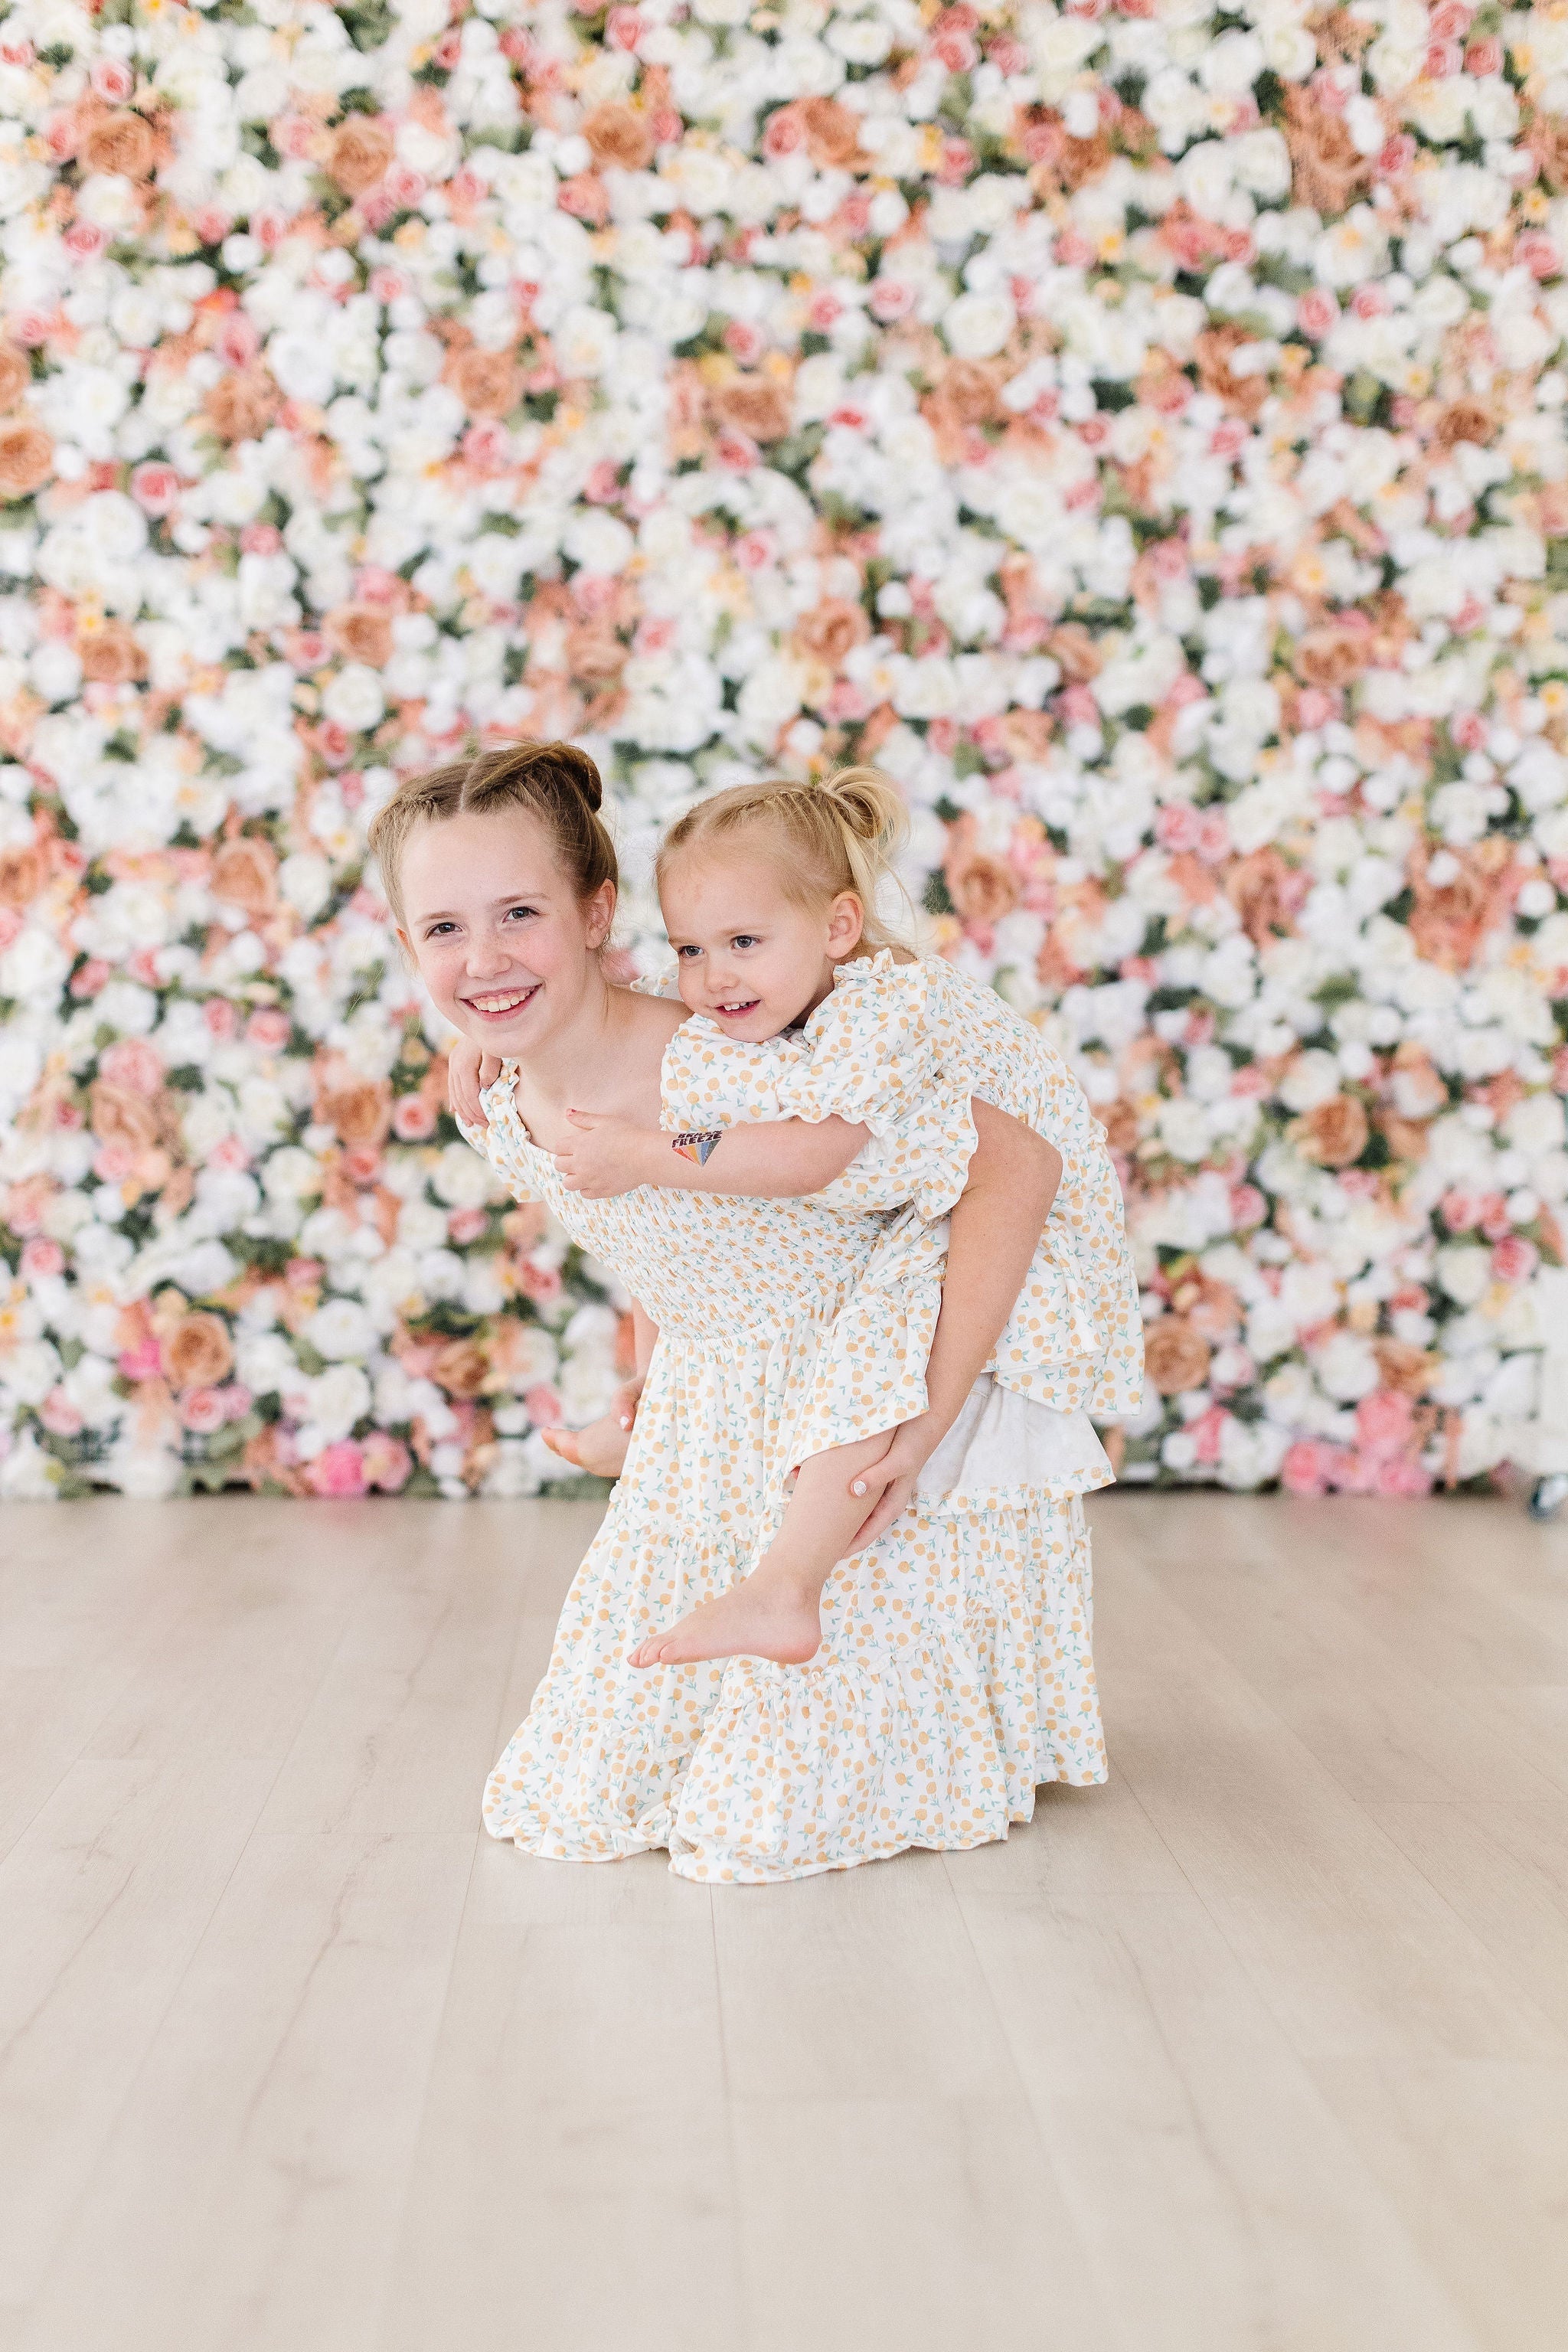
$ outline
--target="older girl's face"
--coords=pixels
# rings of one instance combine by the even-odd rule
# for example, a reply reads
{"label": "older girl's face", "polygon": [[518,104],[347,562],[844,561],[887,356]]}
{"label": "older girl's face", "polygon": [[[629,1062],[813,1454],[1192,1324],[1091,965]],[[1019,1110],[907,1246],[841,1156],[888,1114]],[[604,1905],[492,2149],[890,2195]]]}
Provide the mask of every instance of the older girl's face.
{"label": "older girl's face", "polygon": [[437,1007],[463,1034],[492,1054],[521,1059],[536,1050],[580,1009],[597,975],[596,955],[608,935],[615,908],[615,887],[607,883],[586,902],[580,900],[544,827],[521,810],[467,814],[419,826],[405,846],[401,878],[405,925],[399,934]]}

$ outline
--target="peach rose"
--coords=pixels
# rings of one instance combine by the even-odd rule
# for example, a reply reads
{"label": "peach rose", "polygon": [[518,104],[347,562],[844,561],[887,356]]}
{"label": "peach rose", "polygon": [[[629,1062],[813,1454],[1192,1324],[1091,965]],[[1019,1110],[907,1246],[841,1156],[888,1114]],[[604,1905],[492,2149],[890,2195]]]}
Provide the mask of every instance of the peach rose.
{"label": "peach rose", "polygon": [[259,436],[267,431],[279,405],[278,388],[266,368],[258,367],[226,373],[210,389],[204,407],[207,420],[220,438],[231,443]]}
{"label": "peach rose", "polygon": [[116,619],[83,634],[76,644],[85,678],[91,682],[113,686],[125,685],[142,674],[144,665],[141,646],[131,625]]}
{"label": "peach rose", "polygon": [[712,408],[722,424],[761,443],[781,439],[791,429],[792,407],[788,389],[769,377],[738,377],[719,387],[712,395]]}
{"label": "peach rose", "polygon": [[1057,628],[1048,639],[1048,651],[1058,663],[1068,684],[1088,684],[1097,677],[1103,665],[1103,656],[1087,627],[1079,623],[1070,623]]}
{"label": "peach rose", "polygon": [[856,115],[837,100],[821,95],[805,99],[798,109],[810,160],[820,168],[843,169],[857,156],[859,144],[859,123]]}
{"label": "peach rose", "polygon": [[862,608],[846,599],[830,597],[823,600],[795,625],[794,644],[802,656],[836,670],[851,649],[868,636],[868,625]]}
{"label": "peach rose", "polygon": [[1241,346],[1257,339],[1240,326],[1226,325],[1205,330],[1194,341],[1201,389],[1223,400],[1247,422],[1254,422],[1269,391],[1267,374],[1237,376],[1232,373],[1231,357]]}
{"label": "peach rose", "polygon": [[120,1148],[135,1156],[152,1148],[158,1139],[158,1119],[153,1107],[143,1096],[100,1078],[93,1083],[89,1095],[89,1122],[92,1132],[106,1148]]}
{"label": "peach rose", "polygon": [[81,151],[81,163],[88,172],[135,180],[146,177],[153,171],[158,147],[152,127],[142,115],[131,110],[121,110],[103,118],[89,130]]}
{"label": "peach rose", "polygon": [[1472,397],[1461,397],[1449,403],[1439,415],[1435,425],[1433,437],[1440,447],[1450,449],[1462,442],[1483,446],[1490,439],[1493,428],[1492,417],[1485,404]]}
{"label": "peach rose", "polygon": [[1044,710],[1014,709],[1007,712],[1001,720],[1001,736],[1006,750],[1014,760],[1024,764],[1041,764],[1047,759],[1055,730],[1055,720]]}
{"label": "peach rose", "polygon": [[1370,1131],[1366,1110],[1358,1097],[1341,1094],[1316,1106],[1297,1125],[1296,1140],[1302,1156],[1324,1167],[1343,1168],[1357,1161],[1367,1146]]}
{"label": "peach rose", "polygon": [[395,153],[393,133],[381,121],[361,115],[351,116],[332,133],[324,161],[325,173],[346,195],[356,197],[383,178]]}
{"label": "peach rose", "polygon": [[1207,1377],[1211,1358],[1210,1345],[1182,1315],[1168,1314],[1158,1318],[1149,1328],[1145,1339],[1145,1367],[1149,1378],[1163,1395],[1173,1395],[1201,1388]]}
{"label": "peach rose", "polygon": [[223,843],[215,855],[209,883],[213,897],[239,907],[252,917],[263,917],[271,912],[276,903],[277,858],[269,845],[257,838],[240,835]]}
{"label": "peach rose", "polygon": [[1442,1359],[1415,1346],[1387,1338],[1374,1338],[1371,1343],[1384,1388],[1413,1398],[1424,1394]]}
{"label": "peach rose", "polygon": [[365,604],[353,604],[333,609],[325,618],[325,633],[331,645],[347,659],[378,668],[384,667],[395,650],[392,618],[383,607]]}
{"label": "peach rose", "polygon": [[1370,635],[1366,632],[1330,622],[1306,631],[1299,641],[1295,665],[1301,678],[1309,685],[1335,691],[1348,685],[1363,672],[1372,648]]}
{"label": "peach rose", "polygon": [[348,1149],[380,1147],[384,1141],[391,1126],[392,1097],[389,1082],[345,1076],[326,1088],[318,1097],[316,1107],[317,1118],[333,1129],[342,1143]]}
{"label": "peach rose", "polygon": [[580,127],[596,167],[612,166],[629,172],[644,171],[651,162],[656,143],[647,117],[625,101],[606,101],[595,108],[584,120]]}
{"label": "peach rose", "polygon": [[0,903],[24,911],[30,907],[44,888],[48,872],[44,852],[35,842],[0,849]]}
{"label": "peach rose", "polygon": [[936,421],[963,426],[982,425],[1001,415],[996,373],[980,362],[963,360],[952,360],[942,368],[931,404],[938,413]]}
{"label": "peach rose", "polygon": [[9,410],[21,398],[31,383],[31,370],[25,353],[9,341],[0,341],[0,413]]}
{"label": "peach rose", "polygon": [[218,1316],[202,1310],[182,1314],[163,1336],[160,1350],[165,1377],[176,1391],[215,1387],[226,1380],[233,1367],[233,1352],[227,1328]]}
{"label": "peach rose", "polygon": [[581,624],[570,630],[566,641],[566,658],[570,675],[593,686],[617,677],[626,666],[630,649],[618,639],[609,623],[602,621],[595,624]]}
{"label": "peach rose", "polygon": [[54,444],[45,429],[26,418],[16,418],[0,425],[0,499],[17,500],[29,497],[47,482],[53,471]]}
{"label": "peach rose", "polygon": [[523,394],[521,371],[507,353],[470,347],[453,356],[446,370],[447,380],[471,415],[501,418],[511,413]]}
{"label": "peach rose", "polygon": [[995,922],[1017,905],[1021,883],[1011,866],[974,847],[975,820],[966,813],[950,824],[943,876],[953,908],[963,920],[988,924]]}
{"label": "peach rose", "polygon": [[451,1340],[441,1348],[432,1365],[430,1377],[450,1395],[470,1398],[480,1392],[489,1375],[489,1364],[483,1349],[476,1340],[465,1339]]}

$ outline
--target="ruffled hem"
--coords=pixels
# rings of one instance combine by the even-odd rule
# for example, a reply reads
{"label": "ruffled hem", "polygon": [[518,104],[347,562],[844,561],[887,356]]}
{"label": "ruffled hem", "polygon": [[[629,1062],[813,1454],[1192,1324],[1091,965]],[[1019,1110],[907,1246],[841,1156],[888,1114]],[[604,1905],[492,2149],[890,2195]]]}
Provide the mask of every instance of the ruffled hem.
{"label": "ruffled hem", "polygon": [[677,1875],[755,1885],[846,1868],[917,1845],[952,1851],[995,1841],[1032,1813],[1035,1787],[1047,1780],[1091,1787],[1107,1776],[1091,1656],[1090,1562],[1080,1505],[1035,1497],[1027,1507],[946,1517],[911,1511],[879,1546],[839,1567],[824,1595],[824,1649],[805,1667],[744,1658],[639,1676],[603,1654],[593,1670],[562,1656],[486,1791],[486,1828],[545,1858],[596,1862],[666,1845]]}

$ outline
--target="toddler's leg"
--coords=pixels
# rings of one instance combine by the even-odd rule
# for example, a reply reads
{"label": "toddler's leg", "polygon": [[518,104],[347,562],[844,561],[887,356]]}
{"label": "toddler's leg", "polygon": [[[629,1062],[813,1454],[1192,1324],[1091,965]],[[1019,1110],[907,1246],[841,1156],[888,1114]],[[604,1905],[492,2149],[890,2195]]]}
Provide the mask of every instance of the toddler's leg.
{"label": "toddler's leg", "polygon": [[779,1532],[752,1574],[722,1595],[702,1604],[663,1634],[653,1636],[633,1653],[631,1664],[638,1668],[734,1655],[763,1656],[782,1663],[805,1663],[820,1646],[820,1596],[829,1573],[874,1506],[874,1493],[851,1494],[852,1482],[881,1459],[892,1443],[893,1430],[811,1457],[802,1465]]}

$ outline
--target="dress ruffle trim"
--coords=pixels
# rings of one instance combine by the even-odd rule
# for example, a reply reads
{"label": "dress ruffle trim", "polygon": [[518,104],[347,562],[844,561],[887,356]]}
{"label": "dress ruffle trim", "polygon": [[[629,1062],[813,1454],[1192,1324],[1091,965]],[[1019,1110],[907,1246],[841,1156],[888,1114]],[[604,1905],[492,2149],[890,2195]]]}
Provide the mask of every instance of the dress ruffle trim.
{"label": "dress ruffle trim", "polygon": [[914,1846],[957,1851],[997,1840],[1031,1817],[1038,1782],[1095,1786],[1107,1777],[1092,1663],[1089,1554],[1080,1506],[1036,1503],[1026,1510],[966,1512],[891,1561],[879,1546],[840,1566],[825,1594],[824,1650],[805,1667],[741,1659],[635,1675],[601,1654],[549,1685],[495,1769],[485,1800],[488,1830],[544,1858],[592,1863],[668,1846],[675,1873],[691,1879],[760,1885],[846,1868]]}

